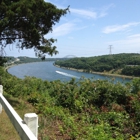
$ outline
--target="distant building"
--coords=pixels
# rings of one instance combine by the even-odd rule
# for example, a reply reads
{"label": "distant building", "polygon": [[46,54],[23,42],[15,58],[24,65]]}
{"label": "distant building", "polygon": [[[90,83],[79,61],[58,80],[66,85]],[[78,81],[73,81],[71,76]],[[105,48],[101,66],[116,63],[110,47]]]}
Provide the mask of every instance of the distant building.
{"label": "distant building", "polygon": [[15,61],[20,61],[20,59],[18,58],[16,58]]}

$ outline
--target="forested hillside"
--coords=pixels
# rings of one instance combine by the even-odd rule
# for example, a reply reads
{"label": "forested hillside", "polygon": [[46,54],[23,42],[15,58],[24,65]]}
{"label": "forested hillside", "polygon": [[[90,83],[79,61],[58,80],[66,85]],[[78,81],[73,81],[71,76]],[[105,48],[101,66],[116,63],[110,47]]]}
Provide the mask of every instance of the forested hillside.
{"label": "forested hillside", "polygon": [[87,72],[93,72],[91,71],[98,72],[106,72],[115,73],[132,76],[140,76],[140,54],[133,54],[135,53],[127,54],[123,53],[123,54],[104,55],[103,56],[87,57],[75,58],[63,61],[56,61],[55,64],[61,66],[59,67],[64,67],[78,69],[82,69]]}
{"label": "forested hillside", "polygon": [[67,60],[64,58],[46,58],[43,60],[40,58],[35,58],[23,56],[15,57],[10,56],[12,57],[2,57],[4,58],[0,57],[0,66],[4,66],[3,65],[7,66],[15,64],[30,63],[35,62],[50,61]]}

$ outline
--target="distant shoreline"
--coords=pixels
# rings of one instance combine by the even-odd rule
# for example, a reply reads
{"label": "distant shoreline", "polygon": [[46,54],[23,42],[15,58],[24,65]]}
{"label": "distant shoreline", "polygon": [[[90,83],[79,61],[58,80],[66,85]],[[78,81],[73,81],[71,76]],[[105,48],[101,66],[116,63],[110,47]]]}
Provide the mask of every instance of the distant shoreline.
{"label": "distant shoreline", "polygon": [[[135,78],[139,78],[140,77],[129,76],[116,74],[113,74],[101,72],[97,72],[91,71],[93,72],[88,72],[92,74],[97,74],[105,76],[117,77],[131,79]],[[72,70],[74,71],[85,72],[83,69],[77,69],[64,67],[60,67],[59,65],[55,65],[54,63],[55,66],[60,68]],[[87,71],[86,73],[88,73]]]}
{"label": "distant shoreline", "polygon": [[[7,70],[12,67],[19,65],[32,63],[37,63],[35,62],[26,62],[28,63],[22,62],[24,63],[14,64],[10,65],[6,67],[5,66],[5,70]],[[43,61],[38,61],[41,62]],[[44,60],[44,62],[45,62],[45,61]]]}
{"label": "distant shoreline", "polygon": [[[60,65],[55,65],[53,62],[53,65],[60,68],[67,69],[75,71],[89,73],[93,74],[97,74],[105,76],[117,77],[131,79],[138,78],[140,77],[129,76],[116,74],[112,74],[103,72],[93,72],[95,71],[90,72],[86,72],[82,69],[78,69],[63,67],[58,66]],[[19,64],[13,64],[9,66],[5,67],[5,70],[8,72],[7,70],[12,67],[17,66],[15,65],[26,64],[28,63],[21,63]],[[36,63],[34,62],[28,62],[31,63]]]}

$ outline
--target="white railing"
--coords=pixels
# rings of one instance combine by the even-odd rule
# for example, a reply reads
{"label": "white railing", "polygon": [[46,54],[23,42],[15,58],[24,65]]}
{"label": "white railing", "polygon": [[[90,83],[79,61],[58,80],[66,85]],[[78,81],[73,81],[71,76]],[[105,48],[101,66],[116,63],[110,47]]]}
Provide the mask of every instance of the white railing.
{"label": "white railing", "polygon": [[10,120],[14,126],[19,135],[21,139],[22,140],[37,140],[38,132],[38,116],[34,113],[28,113],[24,115],[24,121],[23,121],[13,108],[8,102],[4,96],[3,95],[3,87],[4,86],[0,85],[0,113],[2,112],[2,108],[4,108],[5,112],[6,112]]}

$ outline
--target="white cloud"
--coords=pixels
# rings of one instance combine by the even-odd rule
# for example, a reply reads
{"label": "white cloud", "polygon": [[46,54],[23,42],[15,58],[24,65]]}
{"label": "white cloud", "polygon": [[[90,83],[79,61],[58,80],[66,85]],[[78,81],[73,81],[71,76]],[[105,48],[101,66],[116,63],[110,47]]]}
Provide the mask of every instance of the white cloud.
{"label": "white cloud", "polygon": [[[99,10],[98,8],[99,12],[96,12],[92,10],[79,9],[71,8],[70,6],[70,13],[71,13],[74,14],[72,13],[82,16],[84,18],[91,19],[95,19],[103,17],[107,15],[108,13],[107,12],[110,8],[114,7],[114,4],[110,4],[108,5],[103,7]],[[58,7],[63,9],[67,7],[61,6],[57,3],[57,5],[55,2],[55,5],[59,6]],[[61,1],[61,4],[66,2],[67,1],[63,1],[62,3]],[[45,2],[52,2],[50,0],[48,1]]]}
{"label": "white cloud", "polygon": [[77,26],[76,22],[73,21],[73,22],[61,24],[61,25],[54,28],[52,33],[49,33],[49,36],[54,36],[52,37],[56,36],[54,37],[62,36],[66,35],[72,32],[73,31],[83,30],[84,29],[88,27],[89,26],[79,26],[79,23]]}
{"label": "white cloud", "polygon": [[65,23],[53,29],[53,32],[52,31],[51,36],[53,34],[53,36],[61,36],[65,35],[69,33],[73,30],[74,30],[75,26],[75,24],[74,23]]}
{"label": "white cloud", "polygon": [[140,51],[140,34],[133,34],[135,35],[128,36],[124,39],[114,41],[106,42],[106,44],[112,44],[113,46],[113,53],[139,53]]}
{"label": "white cloud", "polygon": [[108,42],[108,44],[113,44],[115,46],[119,46],[117,47],[122,46],[125,48],[129,46],[133,47],[133,48],[137,47],[135,48],[139,48],[140,44],[140,34],[133,34],[135,35],[131,35],[127,37],[126,38],[121,40],[113,41]]}
{"label": "white cloud", "polygon": [[128,36],[128,38],[139,38],[140,40],[140,34],[136,34]]}
{"label": "white cloud", "polygon": [[111,8],[116,6],[114,4],[110,4],[108,5],[103,7],[100,11],[101,11],[99,15],[99,17],[103,17],[107,15],[108,14],[107,11]]}
{"label": "white cloud", "polygon": [[132,23],[128,23],[123,25],[114,25],[105,27],[102,32],[106,34],[113,33],[114,32],[123,31],[127,29],[132,26],[136,26],[140,24],[140,22],[130,22]]}
{"label": "white cloud", "polygon": [[75,14],[83,16],[85,18],[91,19],[95,19],[103,17],[107,15],[108,14],[107,11],[111,8],[115,6],[114,4],[110,4],[108,5],[103,7],[98,11],[100,12],[95,12],[90,10],[80,9],[76,9],[70,8],[71,13],[75,13]]}
{"label": "white cloud", "polygon": [[74,8],[70,9],[71,13],[75,13],[75,14],[83,16],[85,19],[85,17],[90,19],[93,18],[91,19],[96,19],[97,17],[97,13],[92,11],[80,9],[72,9]]}

